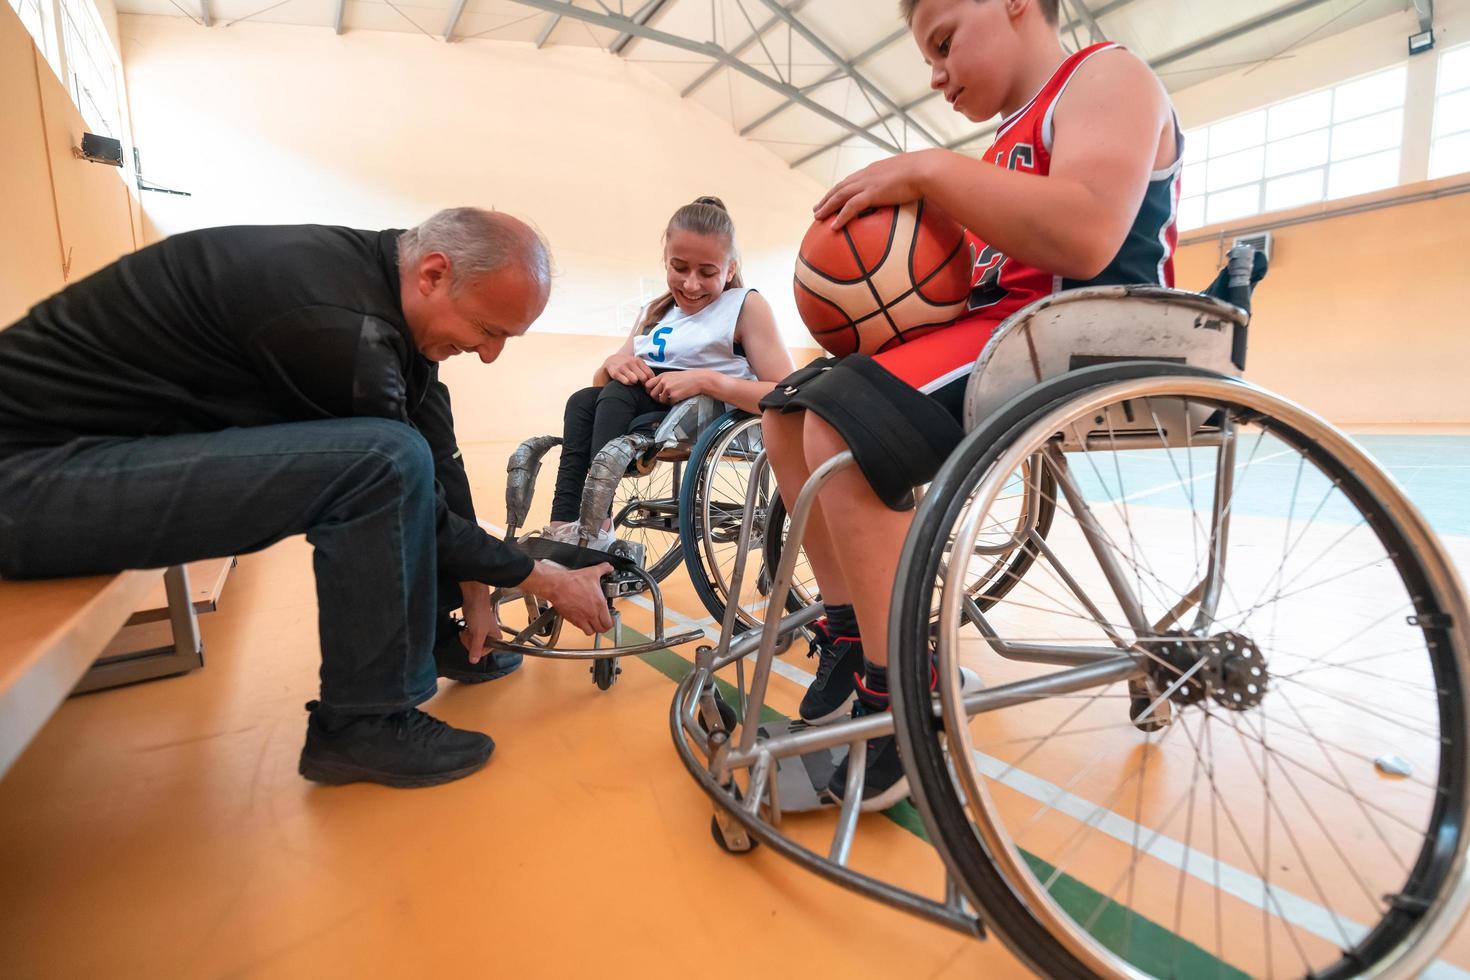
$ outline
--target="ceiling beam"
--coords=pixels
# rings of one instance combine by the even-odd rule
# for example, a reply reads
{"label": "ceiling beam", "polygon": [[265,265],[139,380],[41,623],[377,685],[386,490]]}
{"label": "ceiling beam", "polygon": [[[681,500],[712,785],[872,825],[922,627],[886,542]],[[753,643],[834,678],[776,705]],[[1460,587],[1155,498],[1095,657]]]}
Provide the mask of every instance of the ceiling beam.
{"label": "ceiling beam", "polygon": [[859,88],[865,90],[887,109],[903,121],[904,125],[936,147],[942,142],[916,120],[909,116],[898,105],[857,69],[855,65],[841,56],[796,16],[781,6],[778,0],[760,0],[773,14],[788,24],[790,28],[810,44],[835,66],[843,70]]}
{"label": "ceiling beam", "polygon": [[[860,65],[869,58],[886,49],[903,37],[909,36],[908,28],[900,28],[863,51],[852,59],[852,65]],[[745,136],[793,106],[790,101],[781,103],[741,129],[738,135]],[[846,72],[840,68],[836,68],[816,82],[804,87],[803,91],[810,92],[845,76]]]}
{"label": "ceiling beam", "polygon": [[1090,43],[1095,44],[1107,40],[1094,14],[1087,6],[1085,0],[1069,0],[1069,5],[1072,9],[1078,22],[1085,26],[1089,33]]}
{"label": "ceiling beam", "polygon": [[1271,25],[1277,22],[1308,11],[1325,3],[1330,0],[1299,0],[1288,6],[1263,14],[1243,23],[1166,53],[1150,61],[1150,66],[1159,69],[1188,58]]}
{"label": "ceiling beam", "polygon": [[[730,53],[737,56],[741,54],[752,45],[757,43],[764,34],[781,23],[780,17],[772,17],[733,48]],[[684,88],[680,94],[686,99],[724,69],[724,65],[716,63]],[[807,4],[808,0],[791,0],[786,9],[794,14]]]}
{"label": "ceiling beam", "polygon": [[209,0],[200,0],[200,5],[201,17],[203,26],[208,27],[212,26],[212,21],[209,3]]}
{"label": "ceiling beam", "polygon": [[[1113,0],[1090,13],[1094,19],[1102,17],[1128,6],[1137,0]],[[829,143],[789,164],[794,168],[842,145],[846,138]],[[993,132],[995,128],[989,128],[968,135],[962,140],[944,144],[945,148],[952,149],[978,139]],[[932,90],[906,104],[904,108],[911,111],[936,97],[941,93],[937,90]],[[1081,21],[1074,19],[1059,27],[1059,33],[1067,33],[1083,25]],[[881,125],[894,118],[893,113],[881,115],[870,123],[867,128]]]}
{"label": "ceiling beam", "polygon": [[[633,22],[640,24],[647,24],[668,5],[669,0],[648,0],[645,4],[632,15]],[[621,56],[625,50],[636,38],[632,35],[625,32],[618,35],[607,49],[610,53]]]}
{"label": "ceiling beam", "polygon": [[[1166,53],[1149,61],[1150,67],[1156,70],[1267,27],[1279,21],[1307,11],[1328,2],[1328,0],[1299,0],[1297,2]],[[954,150],[992,135],[998,128],[998,124],[991,124],[943,145],[945,149]],[[846,139],[832,142],[802,157],[789,165],[794,168],[842,145]],[[1093,12],[1094,17],[1101,16],[1133,0],[1117,0]],[[909,104],[910,109],[940,93],[933,91]],[[878,120],[869,125],[879,125]]]}
{"label": "ceiling beam", "polygon": [[458,23],[461,18],[467,4],[467,0],[455,0],[443,31],[443,40],[447,43],[452,41]]}
{"label": "ceiling beam", "polygon": [[1433,30],[1434,7],[1433,0],[1413,0],[1413,4],[1419,19],[1420,32]]}
{"label": "ceiling beam", "polygon": [[711,42],[701,42],[648,27],[621,16],[605,14],[575,6],[563,0],[512,0],[518,4],[609,29],[629,34],[712,59],[764,86],[798,103],[824,119],[888,152],[897,153],[899,148],[878,136],[860,128],[853,122],[808,98],[795,87],[772,78]]}
{"label": "ceiling beam", "polygon": [[346,0],[336,0],[333,29],[335,35],[342,35],[344,28],[344,17]]}
{"label": "ceiling beam", "polygon": [[549,17],[545,23],[535,42],[535,46],[538,50],[543,47],[561,20],[560,14],[554,14]]}

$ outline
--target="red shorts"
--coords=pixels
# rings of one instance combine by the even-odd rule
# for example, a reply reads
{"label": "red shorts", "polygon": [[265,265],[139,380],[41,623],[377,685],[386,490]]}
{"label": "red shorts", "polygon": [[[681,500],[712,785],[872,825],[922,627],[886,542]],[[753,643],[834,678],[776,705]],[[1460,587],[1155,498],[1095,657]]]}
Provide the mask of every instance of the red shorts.
{"label": "red shorts", "polygon": [[874,356],[873,360],[906,384],[944,404],[959,421],[962,411],[963,396],[972,369],[986,343],[1000,322],[979,316],[964,318],[909,342],[897,345]]}

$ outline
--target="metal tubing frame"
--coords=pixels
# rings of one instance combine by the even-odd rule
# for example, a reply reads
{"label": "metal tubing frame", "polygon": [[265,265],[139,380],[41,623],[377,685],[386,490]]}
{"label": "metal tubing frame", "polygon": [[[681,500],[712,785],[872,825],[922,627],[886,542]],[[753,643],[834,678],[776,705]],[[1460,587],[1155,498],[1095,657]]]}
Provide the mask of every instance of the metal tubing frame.
{"label": "metal tubing frame", "polygon": [[[692,630],[670,636],[665,634],[665,611],[661,590],[657,581],[644,569],[635,567],[632,571],[642,579],[652,597],[655,636],[643,643],[597,649],[544,647],[518,641],[535,633],[541,623],[549,616],[561,617],[552,609],[548,609],[517,633],[511,642],[492,640],[488,642],[488,649],[550,659],[580,660],[613,658],[655,651],[692,642],[704,636],[703,630]],[[492,598],[492,608],[522,598],[528,595],[517,588],[499,590]],[[616,632],[619,621],[617,611],[613,611]],[[560,627],[558,623],[555,635],[559,635]],[[600,642],[600,633],[593,643]]]}

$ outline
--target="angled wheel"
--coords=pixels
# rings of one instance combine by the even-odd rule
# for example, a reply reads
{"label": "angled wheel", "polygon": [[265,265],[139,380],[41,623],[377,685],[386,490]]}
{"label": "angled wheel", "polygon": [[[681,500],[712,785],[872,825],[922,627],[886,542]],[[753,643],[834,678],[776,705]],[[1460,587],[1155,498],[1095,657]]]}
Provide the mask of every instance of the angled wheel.
{"label": "angled wheel", "polygon": [[632,471],[619,482],[615,490],[612,508],[614,533],[619,539],[643,545],[645,557],[645,567],[656,581],[661,581],[679,565],[682,555],[679,533],[678,498],[685,464],[677,461],[657,460],[646,474]]}
{"label": "angled wheel", "polygon": [[[716,420],[704,431],[692,452],[684,478],[679,510],[680,530],[685,563],[696,592],[709,614],[718,622],[723,621],[734,574],[749,480],[753,465],[762,448],[760,419],[734,410]],[[767,471],[761,481],[751,519],[751,548],[741,590],[736,629],[742,631],[761,621],[766,600],[762,590],[767,579],[762,569],[762,544],[772,502],[776,499],[774,477]]]}
{"label": "angled wheel", "polygon": [[[1469,723],[1464,682],[1470,663],[1467,604],[1444,551],[1397,487],[1348,439],[1300,408],[1250,385],[1171,364],[1135,363],[1086,369],[1043,384],[971,433],[937,476],[907,538],[892,602],[896,725],[913,795],[933,840],[967,895],[1014,952],[1047,977],[1424,975],[1464,911]],[[1054,521],[1024,578],[981,609],[952,556],[972,552],[1008,479],[1030,459],[1053,472]],[[965,704],[958,675],[961,662],[981,666],[989,688]],[[1151,688],[1157,725],[1141,732],[1129,685]],[[939,717],[929,694],[931,637],[938,633]],[[1377,763],[1390,750],[1406,767]]]}

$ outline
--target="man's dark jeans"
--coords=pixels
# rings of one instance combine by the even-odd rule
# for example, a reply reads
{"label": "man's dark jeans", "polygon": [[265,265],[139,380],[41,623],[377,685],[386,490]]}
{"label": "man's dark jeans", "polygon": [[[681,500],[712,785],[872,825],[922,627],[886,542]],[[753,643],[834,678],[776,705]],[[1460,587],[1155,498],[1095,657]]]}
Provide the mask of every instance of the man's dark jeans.
{"label": "man's dark jeans", "polygon": [[0,460],[0,577],[37,578],[109,573],[254,552],[288,536],[304,533],[314,547],[321,653],[321,701],[335,710],[354,713],[390,713],[421,703],[435,692],[436,567],[434,465],[427,442],[409,425],[379,419],[355,418],[239,428],[210,433],[138,438],[84,438],[59,447],[27,450]]}

